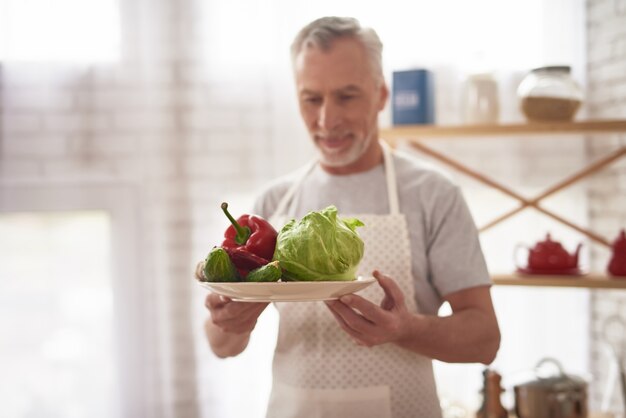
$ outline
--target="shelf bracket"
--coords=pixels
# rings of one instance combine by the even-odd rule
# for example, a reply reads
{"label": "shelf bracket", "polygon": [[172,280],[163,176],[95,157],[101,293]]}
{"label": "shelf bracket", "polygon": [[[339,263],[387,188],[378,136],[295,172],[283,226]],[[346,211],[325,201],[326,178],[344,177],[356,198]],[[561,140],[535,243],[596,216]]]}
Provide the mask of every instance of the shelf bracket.
{"label": "shelf bracket", "polygon": [[626,146],[621,146],[615,151],[593,163],[578,172],[555,184],[542,193],[530,199],[525,198],[510,188],[496,181],[425,145],[419,139],[406,139],[411,146],[421,152],[490,187],[495,189],[520,202],[520,206],[496,218],[478,230],[483,232],[513,216],[525,209],[531,207],[549,217],[583,234],[592,240],[607,247],[611,247],[611,243],[603,237],[587,229],[573,223],[565,219],[551,211],[540,206],[541,201],[551,195],[568,187],[593,174],[610,164],[626,155]]}

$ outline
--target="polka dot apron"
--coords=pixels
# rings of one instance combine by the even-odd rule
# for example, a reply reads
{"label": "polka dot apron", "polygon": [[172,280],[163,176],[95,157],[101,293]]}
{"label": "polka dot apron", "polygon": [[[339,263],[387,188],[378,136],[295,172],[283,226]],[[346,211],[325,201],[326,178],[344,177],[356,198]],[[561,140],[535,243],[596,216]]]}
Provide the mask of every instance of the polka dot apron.
{"label": "polka dot apron", "polygon": [[[406,418],[410,417],[439,418],[441,414],[435,386],[431,360],[392,344],[385,344],[369,348],[356,345],[337,323],[324,302],[277,302],[276,306],[280,315],[279,334],[273,362],[273,386],[267,413],[268,418]],[[416,313],[408,231],[405,216],[400,213],[394,165],[390,150],[383,145],[385,169],[390,209],[389,215],[357,215],[339,214],[343,217],[357,216],[366,226],[357,229],[365,244],[364,257],[359,266],[359,275],[370,276],[375,268],[394,278],[403,291],[408,308]],[[274,225],[284,225],[286,210],[297,190],[314,165],[310,166],[283,198],[271,220]],[[385,294],[376,282],[358,294],[378,305]]]}

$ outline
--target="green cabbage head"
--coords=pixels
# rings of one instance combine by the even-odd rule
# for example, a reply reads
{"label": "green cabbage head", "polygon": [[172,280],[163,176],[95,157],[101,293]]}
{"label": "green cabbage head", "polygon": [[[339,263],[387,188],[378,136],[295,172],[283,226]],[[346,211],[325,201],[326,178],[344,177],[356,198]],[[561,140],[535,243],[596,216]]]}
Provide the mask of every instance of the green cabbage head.
{"label": "green cabbage head", "polygon": [[358,265],[363,256],[364,244],[356,232],[356,228],[364,225],[361,221],[355,218],[338,219],[338,209],[334,206],[329,206],[323,210],[310,212],[299,221],[293,219],[284,226],[278,234],[276,247],[273,259],[279,261],[283,271],[283,280],[302,281],[346,281],[355,280]]}

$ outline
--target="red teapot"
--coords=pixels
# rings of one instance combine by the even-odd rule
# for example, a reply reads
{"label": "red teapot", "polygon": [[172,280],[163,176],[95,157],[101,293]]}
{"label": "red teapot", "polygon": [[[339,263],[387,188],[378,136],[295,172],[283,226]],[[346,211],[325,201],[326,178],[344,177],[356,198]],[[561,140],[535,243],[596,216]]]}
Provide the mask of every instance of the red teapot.
{"label": "red teapot", "polygon": [[612,256],[607,268],[608,274],[615,276],[622,276],[626,277],[626,233],[625,229],[622,229],[619,236],[614,242],[612,246],[613,250]]}
{"label": "red teapot", "polygon": [[579,252],[583,243],[577,245],[576,251],[572,254],[568,253],[559,242],[552,241],[550,234],[548,233],[545,241],[538,242],[533,249],[518,245],[515,252],[517,256],[519,248],[526,248],[528,251],[528,258],[527,267],[518,267],[518,271],[523,273],[546,274],[573,274],[579,272],[578,264]]}

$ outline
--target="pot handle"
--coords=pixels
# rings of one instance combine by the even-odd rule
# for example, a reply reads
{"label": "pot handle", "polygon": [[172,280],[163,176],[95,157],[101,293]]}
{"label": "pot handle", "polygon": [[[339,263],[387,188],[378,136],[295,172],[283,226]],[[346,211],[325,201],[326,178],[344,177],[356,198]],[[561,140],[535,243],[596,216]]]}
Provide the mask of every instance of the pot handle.
{"label": "pot handle", "polygon": [[559,361],[555,359],[550,357],[547,357],[540,360],[535,367],[535,373],[539,379],[545,379],[549,377],[543,376],[539,373],[541,368],[546,364],[552,364],[556,367],[558,371],[558,375],[556,376],[562,376],[566,375],[566,374],[562,365]]}

